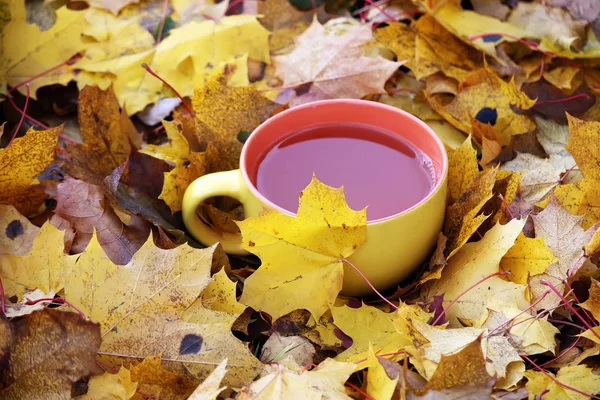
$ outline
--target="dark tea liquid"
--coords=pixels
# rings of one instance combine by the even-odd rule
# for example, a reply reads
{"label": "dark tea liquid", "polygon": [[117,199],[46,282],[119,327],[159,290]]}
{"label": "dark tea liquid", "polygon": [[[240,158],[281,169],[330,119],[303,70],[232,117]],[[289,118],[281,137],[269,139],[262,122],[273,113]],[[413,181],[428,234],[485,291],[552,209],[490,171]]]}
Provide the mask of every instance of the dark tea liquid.
{"label": "dark tea liquid", "polygon": [[299,193],[311,182],[313,171],[321,182],[336,188],[343,185],[347,203],[353,210],[360,210],[367,206],[367,220],[375,220],[397,214],[413,206],[427,196],[434,186],[434,174],[431,162],[426,155],[411,144],[390,132],[366,125],[351,123],[343,124],[338,123],[311,127],[297,132],[267,151],[259,165],[255,181],[258,191],[272,202],[289,211],[297,212],[299,201]]}

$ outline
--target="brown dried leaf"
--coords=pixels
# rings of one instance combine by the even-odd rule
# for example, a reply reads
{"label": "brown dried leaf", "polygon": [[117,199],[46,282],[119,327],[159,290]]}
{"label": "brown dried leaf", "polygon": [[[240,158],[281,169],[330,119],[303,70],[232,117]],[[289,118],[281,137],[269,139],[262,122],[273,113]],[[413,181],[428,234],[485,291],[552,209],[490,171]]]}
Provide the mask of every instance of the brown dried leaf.
{"label": "brown dried leaf", "polygon": [[150,225],[141,218],[133,214],[127,224],[121,220],[107,201],[100,187],[66,176],[63,182],[56,184],[56,195],[57,205],[51,223],[58,228],[65,231],[65,250],[69,253],[73,254],[82,252],[87,246],[95,230],[99,242],[105,252],[114,263],[122,265],[127,264],[138,249],[144,244],[150,233]]}
{"label": "brown dried leaf", "polygon": [[[38,399],[42,398],[67,400],[71,398],[71,384],[96,372],[95,358],[101,342],[99,325],[83,319],[76,313],[45,309],[31,314],[26,318],[16,320],[12,323],[11,334],[0,336],[0,349],[10,347],[6,368],[0,369],[0,397],[6,400]],[[6,331],[7,321],[0,321],[0,325],[5,325],[0,330]]]}

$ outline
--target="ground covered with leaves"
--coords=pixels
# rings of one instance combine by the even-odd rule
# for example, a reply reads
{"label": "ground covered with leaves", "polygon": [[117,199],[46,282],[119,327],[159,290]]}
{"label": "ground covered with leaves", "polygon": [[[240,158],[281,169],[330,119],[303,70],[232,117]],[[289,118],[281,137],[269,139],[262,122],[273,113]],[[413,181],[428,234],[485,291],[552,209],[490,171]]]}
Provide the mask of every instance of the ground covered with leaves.
{"label": "ground covered with leaves", "polygon": [[[275,0],[141,0],[0,0],[0,118],[2,135],[0,153],[0,398],[5,399],[378,399],[599,399],[600,383],[600,3],[593,0],[378,0],[337,1]],[[443,231],[429,258],[405,283],[361,299],[339,296],[346,258],[366,240],[365,212],[348,209],[342,193],[315,180],[304,190],[297,219],[271,211],[245,220],[241,206],[229,198],[213,198],[198,214],[218,232],[241,232],[252,256],[226,256],[219,244],[203,249],[186,231],[181,220],[181,197],[191,181],[207,173],[236,169],[244,140],[263,121],[289,107],[326,98],[358,98],[385,103],[414,114],[434,129],[447,146],[450,164],[448,204]],[[323,225],[334,209],[337,223]]]}

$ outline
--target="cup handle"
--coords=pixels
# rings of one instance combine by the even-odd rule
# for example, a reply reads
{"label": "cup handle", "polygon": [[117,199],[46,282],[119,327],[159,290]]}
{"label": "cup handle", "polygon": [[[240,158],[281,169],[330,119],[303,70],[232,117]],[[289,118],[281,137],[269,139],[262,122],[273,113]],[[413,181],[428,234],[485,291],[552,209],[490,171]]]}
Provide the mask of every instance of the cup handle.
{"label": "cup handle", "polygon": [[241,244],[241,235],[238,233],[231,233],[225,232],[218,234],[201,220],[196,213],[197,208],[207,199],[216,196],[228,196],[240,201],[245,208],[239,176],[239,170],[223,171],[202,176],[191,183],[185,191],[182,204],[182,216],[184,224],[190,233],[199,241],[206,246],[210,246],[219,241],[226,253],[238,255],[247,255],[251,254],[243,248]]}

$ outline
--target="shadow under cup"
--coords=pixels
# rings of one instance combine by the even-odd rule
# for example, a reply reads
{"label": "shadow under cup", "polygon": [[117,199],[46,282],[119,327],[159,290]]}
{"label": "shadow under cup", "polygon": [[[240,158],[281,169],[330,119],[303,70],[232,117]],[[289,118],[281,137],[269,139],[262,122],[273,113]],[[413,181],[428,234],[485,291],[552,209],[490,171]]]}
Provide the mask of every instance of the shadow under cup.
{"label": "shadow under cup", "polygon": [[[408,276],[431,254],[442,226],[445,213],[448,164],[446,152],[442,143],[432,129],[416,117],[396,108],[372,101],[339,99],[319,101],[291,108],[269,119],[254,131],[244,146],[240,162],[240,168],[243,179],[249,190],[262,203],[287,215],[296,215],[274,203],[260,193],[255,184],[258,168],[266,150],[297,132],[314,126],[339,122],[363,124],[390,132],[411,143],[426,155],[431,161],[434,173],[434,183],[432,189],[420,202],[397,214],[367,222],[367,241],[349,259],[378,290],[384,290],[395,286]],[[345,265],[342,294],[350,296],[361,296],[374,293],[366,281],[349,266]]]}

